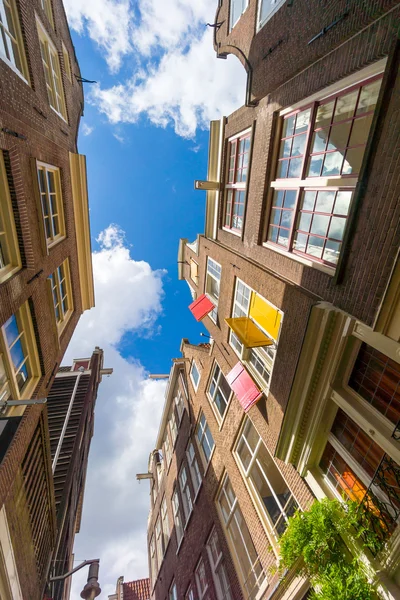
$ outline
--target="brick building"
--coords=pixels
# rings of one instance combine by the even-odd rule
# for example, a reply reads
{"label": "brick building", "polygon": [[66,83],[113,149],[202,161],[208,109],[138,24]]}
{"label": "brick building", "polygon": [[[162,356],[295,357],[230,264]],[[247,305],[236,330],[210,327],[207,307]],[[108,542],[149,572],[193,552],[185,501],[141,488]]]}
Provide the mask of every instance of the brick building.
{"label": "brick building", "polygon": [[110,600],[150,600],[150,581],[148,578],[136,580],[129,582],[124,582],[124,577],[120,576],[117,581],[116,590],[115,594],[109,595],[108,598]]}
{"label": "brick building", "polygon": [[[47,409],[55,500],[57,534],[50,575],[56,577],[65,574],[73,568],[73,549],[75,534],[79,533],[82,513],[86,476],[91,439],[94,433],[94,412],[98,389],[104,375],[112,375],[112,369],[103,368],[103,351],[97,347],[90,358],[74,360],[73,365],[60,367],[48,395]],[[55,600],[69,600],[71,577],[63,581],[51,584],[51,597]]]}
{"label": "brick building", "polygon": [[[182,343],[197,449],[201,452],[205,438],[211,447],[203,484],[225,536],[243,597],[300,600],[308,593],[308,582],[290,572],[282,582],[272,573],[280,555],[278,540],[295,508],[307,509],[315,498],[349,498],[358,501],[372,520],[377,510],[387,546],[386,553],[375,555],[359,546],[382,598],[400,598],[400,567],[398,519],[400,515],[400,449],[398,445],[400,414],[400,269],[398,261],[400,234],[399,154],[398,150],[400,85],[398,28],[400,11],[399,2],[268,2],[264,0],[222,0],[218,6],[214,45],[220,57],[232,52],[242,61],[248,73],[247,104],[228,117],[211,123],[207,181],[196,181],[195,186],[206,191],[205,231],[192,244],[182,238],[178,251],[179,278],[187,280],[192,296],[191,311],[212,336],[209,349]],[[242,545],[232,524],[235,511],[240,509]]]}
{"label": "brick building", "polygon": [[[77,134],[83,107],[83,94],[80,73],[61,0],[0,0],[0,347],[0,400],[23,400],[46,397],[72,334],[82,312],[94,305],[85,157],[77,152]],[[46,419],[42,405],[27,406],[8,406],[2,425],[4,454],[0,467],[0,504],[2,517],[0,574],[2,598],[40,598],[49,567],[50,553],[56,534],[54,495],[50,466],[50,450]]]}

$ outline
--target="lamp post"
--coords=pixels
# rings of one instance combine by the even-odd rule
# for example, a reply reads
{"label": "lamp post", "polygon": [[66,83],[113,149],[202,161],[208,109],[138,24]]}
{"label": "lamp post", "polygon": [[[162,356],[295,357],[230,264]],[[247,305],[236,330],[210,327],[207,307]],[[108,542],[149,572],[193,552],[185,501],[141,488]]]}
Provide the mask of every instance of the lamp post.
{"label": "lamp post", "polygon": [[90,564],[89,571],[88,575],[87,582],[80,595],[82,599],[89,600],[93,600],[101,593],[101,589],[98,580],[99,569],[99,565],[100,559],[93,559],[89,560],[86,560],[82,563],[70,571],[62,575],[50,578],[49,583],[63,580],[70,576],[85,566]]}

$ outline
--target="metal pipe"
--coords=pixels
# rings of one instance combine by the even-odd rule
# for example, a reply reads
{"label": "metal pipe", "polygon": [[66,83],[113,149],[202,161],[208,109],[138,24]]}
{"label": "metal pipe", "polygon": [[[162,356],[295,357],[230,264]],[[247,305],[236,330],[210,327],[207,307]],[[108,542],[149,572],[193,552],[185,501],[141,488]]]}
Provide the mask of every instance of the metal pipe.
{"label": "metal pipe", "polygon": [[72,410],[80,378],[84,371],[84,367],[80,366],[78,370],[79,371],[76,380],[67,412],[62,430],[53,461],[52,466],[52,471],[53,475],[54,475],[58,460],[61,450],[62,445],[65,435],[69,420]]}

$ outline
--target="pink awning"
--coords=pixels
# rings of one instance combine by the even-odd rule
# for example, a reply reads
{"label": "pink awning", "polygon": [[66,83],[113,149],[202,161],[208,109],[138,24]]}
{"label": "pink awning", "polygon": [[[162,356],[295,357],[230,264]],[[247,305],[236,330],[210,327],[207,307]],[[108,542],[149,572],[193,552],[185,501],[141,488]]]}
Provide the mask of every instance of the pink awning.
{"label": "pink awning", "polygon": [[232,390],[233,390],[245,412],[249,410],[251,406],[257,402],[262,395],[262,393],[255,384],[245,368],[239,361],[226,377],[226,378]]}
{"label": "pink awning", "polygon": [[204,293],[199,298],[189,305],[189,309],[197,321],[201,321],[207,314],[213,310],[214,305]]}

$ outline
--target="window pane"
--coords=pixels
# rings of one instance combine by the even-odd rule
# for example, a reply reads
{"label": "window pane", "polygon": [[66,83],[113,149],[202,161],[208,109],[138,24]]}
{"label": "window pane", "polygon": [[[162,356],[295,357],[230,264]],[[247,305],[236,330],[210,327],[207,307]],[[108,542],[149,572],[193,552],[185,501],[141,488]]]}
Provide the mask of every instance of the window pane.
{"label": "window pane", "polygon": [[358,96],[358,89],[348,94],[338,97],[337,99],[333,121],[335,122],[350,118],[354,115],[355,108]]}
{"label": "window pane", "polygon": [[362,88],[358,104],[357,111],[357,115],[374,110],[376,105],[377,100],[381,83],[380,78]]}

